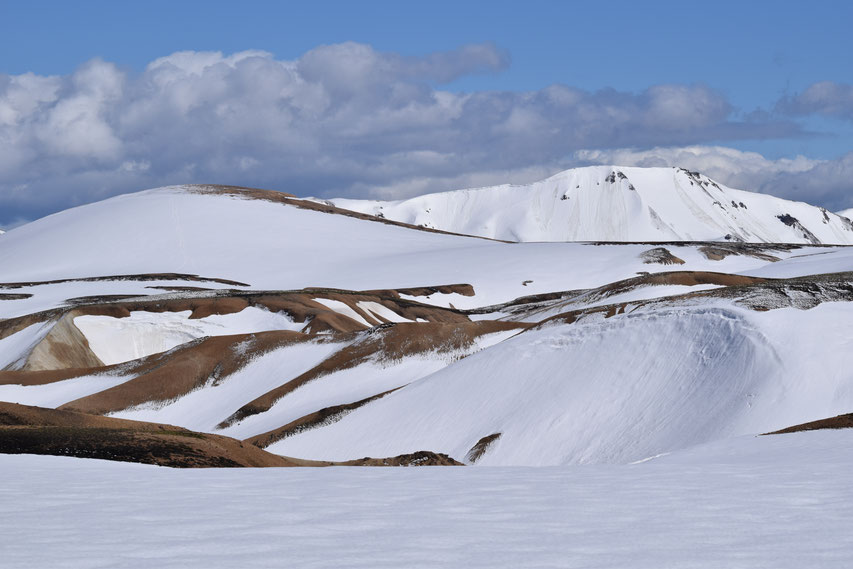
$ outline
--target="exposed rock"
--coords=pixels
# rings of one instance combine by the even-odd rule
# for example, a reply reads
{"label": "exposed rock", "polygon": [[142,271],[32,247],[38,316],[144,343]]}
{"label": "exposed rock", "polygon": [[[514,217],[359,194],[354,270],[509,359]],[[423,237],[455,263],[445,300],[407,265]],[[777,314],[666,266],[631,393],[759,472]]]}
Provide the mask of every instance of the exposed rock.
{"label": "exposed rock", "polygon": [[465,457],[466,462],[472,464],[476,462],[486,453],[490,446],[502,436],[502,433],[496,433],[489,435],[482,438],[469,450]]}
{"label": "exposed rock", "polygon": [[662,247],[657,247],[643,252],[640,256],[644,264],[661,264],[665,265],[684,264],[685,261],[675,256],[667,249]]}

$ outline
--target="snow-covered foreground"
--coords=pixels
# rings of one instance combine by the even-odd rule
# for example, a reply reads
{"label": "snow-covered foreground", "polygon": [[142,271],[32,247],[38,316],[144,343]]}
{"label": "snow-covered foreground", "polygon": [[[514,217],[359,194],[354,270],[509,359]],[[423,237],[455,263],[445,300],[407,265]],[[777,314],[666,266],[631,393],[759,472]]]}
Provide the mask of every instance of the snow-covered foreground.
{"label": "snow-covered foreground", "polygon": [[853,534],[848,529],[853,510],[853,486],[849,482],[853,444],[853,431],[810,432],[770,437],[747,437],[714,443],[636,465],[583,467],[371,469],[367,468],[174,470],[140,465],[43,456],[0,455],[0,548],[3,568],[58,567],[206,567],[628,567],[789,568],[845,566],[853,554]]}

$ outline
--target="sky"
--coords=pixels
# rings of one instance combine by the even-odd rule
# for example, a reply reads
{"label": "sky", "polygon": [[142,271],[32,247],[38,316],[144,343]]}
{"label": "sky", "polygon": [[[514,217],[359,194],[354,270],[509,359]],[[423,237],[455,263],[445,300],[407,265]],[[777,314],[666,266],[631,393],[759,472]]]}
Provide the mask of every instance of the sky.
{"label": "sky", "polygon": [[303,196],[400,199],[427,192],[504,183],[532,182],[566,168],[598,163],[689,167],[732,186],[814,203],[835,210],[853,206],[853,35],[853,3],[836,1],[786,2],[500,2],[240,2],[57,2],[0,0],[0,227],[11,227],[59,210],[131,191],[180,183],[221,183],[278,189]]}

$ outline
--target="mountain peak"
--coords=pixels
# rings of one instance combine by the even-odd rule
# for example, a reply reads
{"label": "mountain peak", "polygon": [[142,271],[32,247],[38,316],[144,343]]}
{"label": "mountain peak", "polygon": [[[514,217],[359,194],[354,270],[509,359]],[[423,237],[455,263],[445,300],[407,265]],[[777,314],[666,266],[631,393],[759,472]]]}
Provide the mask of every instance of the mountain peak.
{"label": "mountain peak", "polygon": [[502,185],[429,194],[401,201],[331,200],[340,207],[424,227],[511,241],[622,241],[643,242],[676,241],[725,241],[830,244],[853,244],[853,225],[845,218],[811,205],[727,187],[698,172],[676,167],[655,167],[651,168],[604,165],[565,170],[541,181],[518,185]]}

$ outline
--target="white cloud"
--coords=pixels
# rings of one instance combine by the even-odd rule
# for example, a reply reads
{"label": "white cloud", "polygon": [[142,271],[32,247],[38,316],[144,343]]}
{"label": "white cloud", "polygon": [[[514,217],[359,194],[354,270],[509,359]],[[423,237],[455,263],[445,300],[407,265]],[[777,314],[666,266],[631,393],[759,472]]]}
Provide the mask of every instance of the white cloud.
{"label": "white cloud", "polygon": [[548,173],[572,163],[572,153],[583,148],[681,146],[723,139],[789,136],[800,132],[796,124],[769,120],[738,121],[724,95],[704,85],[657,85],[637,94],[606,89],[592,93],[560,84],[529,92],[483,91],[459,94],[439,86],[467,74],[499,71],[508,65],[508,56],[488,43],[417,57],[380,52],[365,44],[346,43],[317,47],[295,60],[278,60],[268,52],[249,51],[226,55],[216,52],[178,52],[151,62],[141,73],[130,73],[109,62],[94,59],[67,76],[43,77],[32,74],[0,77],[0,221],[23,216],[31,217],[118,193],[173,183],[216,182],[271,187],[302,195],[410,195],[418,188],[441,188],[519,180],[521,173]]}

